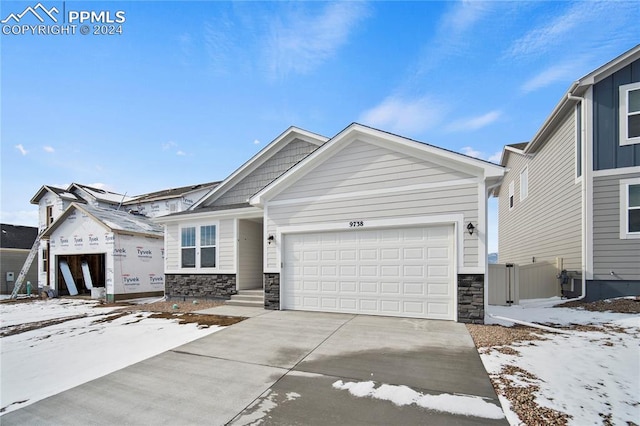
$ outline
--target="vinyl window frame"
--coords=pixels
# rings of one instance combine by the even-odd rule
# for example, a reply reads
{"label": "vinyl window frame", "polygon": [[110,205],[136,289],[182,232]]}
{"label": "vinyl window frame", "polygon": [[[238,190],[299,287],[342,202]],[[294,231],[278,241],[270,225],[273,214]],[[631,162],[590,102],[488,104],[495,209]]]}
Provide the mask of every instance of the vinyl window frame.
{"label": "vinyl window frame", "polygon": [[[179,248],[180,255],[179,264],[179,268],[190,271],[208,271],[218,269],[219,263],[219,223],[215,221],[199,224],[185,224],[179,227]],[[184,250],[194,250],[194,266],[184,266]],[[187,230],[193,230],[193,241],[186,241],[191,244],[193,245],[186,245],[182,234]],[[213,250],[213,258],[209,257],[203,256],[203,252],[209,251]],[[211,259],[214,265],[206,264],[206,259]],[[207,235],[206,229],[214,236]]]}
{"label": "vinyl window frame", "polygon": [[621,179],[620,182],[620,201],[619,205],[620,213],[620,239],[640,239],[640,231],[630,232],[629,229],[629,214],[631,210],[640,211],[640,205],[636,206],[630,206],[629,194],[631,186],[640,186],[640,176],[639,178]]}
{"label": "vinyl window frame", "polygon": [[520,173],[520,190],[519,201],[523,201],[528,197],[529,187],[528,183],[529,179],[528,166],[525,166],[523,170]]}
{"label": "vinyl window frame", "polygon": [[628,130],[629,132],[629,118],[636,115],[640,120],[640,110],[636,111],[629,111],[629,97],[631,92],[638,92],[636,96],[640,96],[640,82],[633,83],[619,86],[619,142],[620,146],[632,145],[640,143],[640,135],[633,137],[629,137]]}
{"label": "vinyl window frame", "polygon": [[515,198],[514,194],[515,192],[515,181],[511,181],[509,185],[508,200],[507,198],[509,212],[510,211],[514,208]]}

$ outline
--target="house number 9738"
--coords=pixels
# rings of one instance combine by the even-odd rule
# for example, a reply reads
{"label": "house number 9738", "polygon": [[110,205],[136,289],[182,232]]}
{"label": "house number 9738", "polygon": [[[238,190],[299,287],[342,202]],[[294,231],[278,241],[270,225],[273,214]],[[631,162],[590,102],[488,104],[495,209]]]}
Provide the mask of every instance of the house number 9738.
{"label": "house number 9738", "polygon": [[350,227],[362,227],[364,226],[364,222],[362,221],[350,221],[349,224]]}

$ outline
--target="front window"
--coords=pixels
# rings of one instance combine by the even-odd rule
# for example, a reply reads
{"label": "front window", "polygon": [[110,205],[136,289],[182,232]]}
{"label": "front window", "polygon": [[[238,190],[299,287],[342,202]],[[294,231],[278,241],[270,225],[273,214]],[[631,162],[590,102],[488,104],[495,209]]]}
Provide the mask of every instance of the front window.
{"label": "front window", "polygon": [[625,179],[620,181],[620,237],[624,239],[635,238],[640,238],[640,178],[635,178],[631,179]]}
{"label": "front window", "polygon": [[187,228],[182,228],[181,235],[181,241],[182,261],[181,266],[184,268],[195,268],[196,264],[196,240],[195,227],[189,227]]}
{"label": "front window", "polygon": [[197,227],[187,227],[181,228],[181,264],[182,268],[214,268],[218,265],[216,264],[217,256],[217,225],[205,225]]}
{"label": "front window", "polygon": [[640,82],[619,86],[620,126],[620,145],[628,145],[640,143]]}
{"label": "front window", "polygon": [[520,174],[520,199],[521,201],[527,198],[528,194],[528,167],[525,167],[523,171]]}
{"label": "front window", "polygon": [[509,186],[509,192],[508,196],[509,196],[508,200],[509,204],[509,210],[511,210],[514,206],[514,182],[512,181]]}

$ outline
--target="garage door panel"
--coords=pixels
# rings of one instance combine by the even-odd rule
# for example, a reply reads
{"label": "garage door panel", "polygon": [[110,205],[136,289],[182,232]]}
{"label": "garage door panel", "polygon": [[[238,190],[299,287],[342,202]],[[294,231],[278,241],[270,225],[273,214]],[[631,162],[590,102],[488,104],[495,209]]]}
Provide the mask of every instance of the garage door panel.
{"label": "garage door panel", "polygon": [[455,287],[453,265],[453,226],[437,226],[378,230],[372,229],[298,235],[285,235],[283,257],[285,261],[282,286],[283,309],[297,309],[442,319],[455,319],[454,309]]}

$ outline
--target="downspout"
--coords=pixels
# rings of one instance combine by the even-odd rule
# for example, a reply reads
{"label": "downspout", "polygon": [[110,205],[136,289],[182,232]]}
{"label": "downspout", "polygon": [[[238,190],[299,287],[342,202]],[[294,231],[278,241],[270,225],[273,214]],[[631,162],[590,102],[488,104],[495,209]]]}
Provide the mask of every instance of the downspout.
{"label": "downspout", "polygon": [[588,147],[586,135],[586,111],[585,98],[573,95],[574,85],[567,95],[567,99],[580,102],[581,104],[580,112],[581,116],[580,118],[581,124],[580,132],[581,152],[581,166],[582,174],[581,197],[581,212],[582,218],[581,225],[581,236],[582,242],[581,246],[582,268],[582,288],[580,296],[571,300],[580,300],[586,297],[587,253],[587,234],[588,230],[587,221],[588,216],[587,211],[587,186],[589,182],[587,170],[591,167],[587,163],[586,158],[586,154]]}

